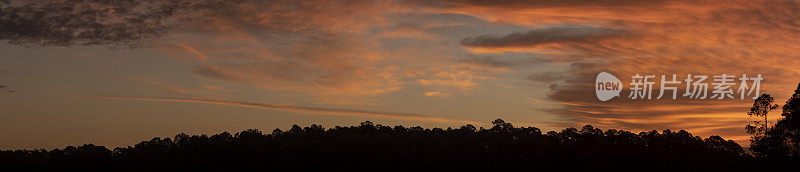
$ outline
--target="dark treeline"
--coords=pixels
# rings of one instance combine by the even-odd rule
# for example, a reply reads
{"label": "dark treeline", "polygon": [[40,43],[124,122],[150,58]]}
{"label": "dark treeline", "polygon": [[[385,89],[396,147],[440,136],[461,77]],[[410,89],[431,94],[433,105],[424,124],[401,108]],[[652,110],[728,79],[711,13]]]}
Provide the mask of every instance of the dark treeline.
{"label": "dark treeline", "polygon": [[703,139],[682,130],[676,132],[668,130],[636,133],[611,129],[606,131],[587,125],[580,129],[568,128],[558,132],[552,131],[545,133],[534,127],[516,127],[499,119],[493,122],[494,126],[488,129],[468,125],[452,129],[373,125],[369,120],[356,126],[325,129],[317,124],[302,128],[296,125],[286,131],[278,129],[267,135],[255,129],[232,134],[226,132],[210,136],[180,134],[172,138],[156,138],[127,147],[110,150],[103,146],[87,145],[50,150],[9,150],[0,152],[0,165],[5,169],[44,170],[77,170],[132,171],[193,170],[210,171],[243,169],[300,170],[321,169],[358,170],[389,170],[440,169],[444,170],[463,169],[467,170],[512,168],[535,169],[616,169],[620,168],[650,170],[689,169],[698,170],[743,169],[750,168],[761,169],[765,167],[753,164],[762,161],[745,153],[742,147],[733,141],[714,136]]}

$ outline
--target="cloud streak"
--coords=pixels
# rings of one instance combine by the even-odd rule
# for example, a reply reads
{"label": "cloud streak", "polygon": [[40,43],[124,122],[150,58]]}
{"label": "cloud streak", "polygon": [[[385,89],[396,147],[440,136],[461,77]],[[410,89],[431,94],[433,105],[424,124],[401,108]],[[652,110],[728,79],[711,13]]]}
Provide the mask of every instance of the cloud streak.
{"label": "cloud streak", "polygon": [[409,113],[395,113],[374,111],[354,109],[328,108],[324,107],[295,106],[291,105],[281,105],[236,101],[231,101],[208,99],[186,99],[164,98],[142,98],[120,97],[95,96],[92,98],[119,100],[157,101],[164,102],[178,102],[199,103],[224,105],[262,109],[275,110],[298,113],[317,115],[329,115],[355,117],[366,118],[376,118],[393,119],[417,121],[424,121],[442,123],[464,123],[479,124],[478,122],[463,120],[441,118],[424,115]]}
{"label": "cloud streak", "polygon": [[601,39],[623,36],[627,32],[622,30],[602,27],[573,25],[571,26],[556,26],[532,29],[526,32],[517,32],[502,36],[485,35],[466,38],[461,41],[461,45],[466,47],[473,48],[496,49],[520,49],[533,48],[539,46],[555,43],[580,43],[595,42]]}

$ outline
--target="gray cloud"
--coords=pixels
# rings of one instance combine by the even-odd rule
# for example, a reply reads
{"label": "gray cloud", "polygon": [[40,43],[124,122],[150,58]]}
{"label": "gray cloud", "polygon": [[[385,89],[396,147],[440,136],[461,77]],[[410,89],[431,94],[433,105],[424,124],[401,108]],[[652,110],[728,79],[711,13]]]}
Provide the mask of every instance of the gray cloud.
{"label": "gray cloud", "polygon": [[[177,0],[173,1],[137,0],[108,1],[103,0],[14,0],[10,1],[0,1],[0,40],[5,40],[9,43],[31,47],[48,46],[93,45],[120,45],[132,47],[148,46],[148,40],[161,38],[172,32],[190,33],[195,32],[231,32],[230,28],[237,28],[237,31],[252,32],[288,33],[304,30],[348,30],[355,26],[353,22],[334,19],[343,15],[368,16],[354,19],[368,20],[371,15],[361,15],[353,10],[369,11],[363,7],[375,4],[368,1],[355,1],[346,3],[330,2],[312,2],[289,0],[268,1],[264,0],[247,1],[243,0],[217,1],[205,1]],[[330,24],[332,28],[320,28],[319,23]]]}
{"label": "gray cloud", "polygon": [[156,5],[155,1],[140,1],[136,0],[120,1],[87,0],[79,1],[73,1],[60,0],[56,1],[22,1],[0,2],[0,40],[6,40],[10,43],[32,47],[39,46],[101,45],[110,44],[132,46],[141,46],[141,40],[158,36],[169,30],[172,26],[165,24],[165,18],[173,15],[175,4],[162,4]]}
{"label": "gray cloud", "polygon": [[565,79],[564,73],[558,72],[545,72],[541,73],[532,73],[525,78],[532,81],[545,82],[552,82]]}
{"label": "gray cloud", "polygon": [[513,63],[508,61],[502,61],[490,56],[473,56],[466,59],[462,60],[463,63],[467,63],[472,64],[479,65],[496,68],[502,68],[509,67],[513,65]]}
{"label": "gray cloud", "polygon": [[16,92],[18,92],[7,85],[2,85],[4,84],[0,83],[0,92],[2,92],[2,91],[10,93]]}
{"label": "gray cloud", "polygon": [[611,37],[621,36],[627,32],[619,29],[589,26],[555,26],[553,27],[539,28],[524,32],[518,32],[509,34],[504,36],[486,35],[466,38],[462,40],[461,45],[468,47],[484,47],[491,48],[514,47],[527,47],[551,43],[574,42],[588,42]]}

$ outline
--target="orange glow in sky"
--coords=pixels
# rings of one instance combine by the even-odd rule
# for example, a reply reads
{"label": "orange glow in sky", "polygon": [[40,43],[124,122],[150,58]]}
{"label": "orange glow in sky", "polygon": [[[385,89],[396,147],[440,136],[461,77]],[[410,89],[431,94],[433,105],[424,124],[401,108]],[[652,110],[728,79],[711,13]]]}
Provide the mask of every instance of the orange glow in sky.
{"label": "orange glow in sky", "polygon": [[[701,100],[624,100],[632,76],[636,74],[670,75],[763,74],[760,92],[771,94],[780,105],[789,97],[800,79],[800,3],[793,1],[644,1],[636,0],[608,1],[490,1],[468,0],[436,1],[312,1],[297,0],[221,2],[210,6],[207,1],[144,2],[127,6],[89,2],[71,3],[60,1],[41,1],[35,6],[25,6],[26,1],[0,2],[3,16],[24,15],[24,8],[38,12],[42,17],[0,21],[4,24],[52,29],[26,29],[0,28],[0,124],[0,149],[51,148],[90,142],[101,145],[124,146],[154,136],[170,136],[177,133],[204,134],[255,128],[267,131],[297,125],[321,124],[326,127],[357,124],[367,120],[387,125],[438,127],[457,127],[470,123],[480,127],[499,117],[518,126],[533,125],[547,131],[590,124],[598,128],[638,131],[684,129],[699,136],[720,135],[744,145],[748,143],[744,127],[751,119],[745,115],[753,99]],[[625,86],[621,98],[602,102],[595,97],[594,80],[599,71],[617,75]],[[77,23],[66,27],[50,19],[73,14],[79,15],[59,23]],[[70,6],[73,11],[48,11],[49,7]],[[174,11],[167,13],[158,9],[174,4]]]}

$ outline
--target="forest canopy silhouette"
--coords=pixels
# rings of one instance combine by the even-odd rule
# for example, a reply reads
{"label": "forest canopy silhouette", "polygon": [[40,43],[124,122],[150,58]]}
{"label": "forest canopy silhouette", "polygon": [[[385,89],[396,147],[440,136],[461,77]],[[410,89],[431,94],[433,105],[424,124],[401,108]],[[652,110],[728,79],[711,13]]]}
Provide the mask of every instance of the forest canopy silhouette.
{"label": "forest canopy silhouette", "polygon": [[90,168],[106,170],[131,170],[136,171],[172,169],[177,170],[199,169],[264,168],[289,170],[322,168],[345,169],[379,168],[394,169],[417,168],[452,169],[492,169],[506,167],[553,168],[587,168],[619,166],[623,162],[627,165],[645,167],[655,166],[676,168],[732,166],[748,158],[742,147],[733,141],[714,136],[702,139],[683,130],[677,131],[665,130],[661,132],[653,131],[637,133],[611,129],[606,131],[587,125],[580,129],[572,128],[544,133],[536,127],[516,127],[498,118],[492,128],[477,128],[471,125],[448,129],[376,125],[368,121],[356,126],[326,129],[318,125],[303,127],[295,125],[285,131],[277,129],[268,134],[252,129],[233,134],[225,132],[211,136],[179,134],[172,138],[156,138],[127,147],[110,150],[105,147],[88,144],[76,147],[70,146],[63,149],[2,151],[0,159],[7,166],[50,170],[57,169],[81,169]]}
{"label": "forest canopy silhouette", "polygon": [[289,170],[326,168],[331,169],[351,169],[378,168],[398,170],[419,168],[436,169],[493,169],[511,167],[577,169],[582,168],[673,168],[677,169],[692,168],[710,169],[723,168],[741,168],[743,161],[758,160],[745,153],[743,148],[733,141],[714,136],[703,139],[682,130],[676,132],[670,130],[635,133],[622,130],[603,130],[587,125],[580,129],[572,128],[544,133],[536,127],[516,127],[499,119],[492,122],[494,126],[490,128],[477,128],[472,125],[444,129],[438,128],[428,129],[420,127],[385,126],[367,121],[357,126],[326,128],[318,125],[303,127],[295,125],[285,131],[277,129],[268,134],[252,129],[233,134],[226,132],[210,136],[180,134],[172,138],[155,138],[128,147],[111,149],[90,144],[51,150],[10,150],[0,153],[1,166],[17,169],[49,170],[84,169],[132,171],[157,170],[219,170],[261,168]]}
{"label": "forest canopy silhouette", "polygon": [[11,150],[0,151],[0,166],[9,169],[40,170],[71,170],[138,171],[167,170],[220,170],[247,169],[302,170],[323,169],[350,170],[383,169],[392,171],[421,169],[464,170],[514,168],[543,169],[644,169],[673,170],[685,169],[702,170],[733,170],[775,168],[791,168],[790,164],[796,164],[800,155],[800,122],[796,116],[800,111],[800,83],[792,96],[783,107],[780,119],[769,125],[768,113],[779,108],[770,95],[764,94],[757,98],[747,115],[760,118],[744,128],[751,135],[751,155],[736,142],[717,136],[702,138],[683,130],[675,131],[669,130],[634,133],[629,131],[612,129],[604,130],[588,125],[581,128],[567,128],[560,131],[543,132],[537,127],[516,127],[501,119],[494,120],[491,128],[477,128],[470,124],[455,128],[431,128],[395,126],[391,127],[366,121],[357,126],[326,128],[316,124],[305,127],[294,125],[287,130],[276,129],[267,134],[253,128],[233,134],[227,132],[211,135],[190,135],[181,133],[172,138],[155,138],[130,146],[111,149],[91,144],[79,146],[69,146],[63,149]]}

